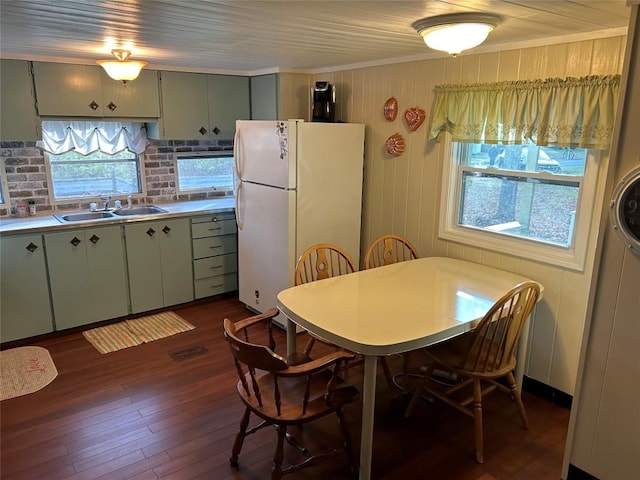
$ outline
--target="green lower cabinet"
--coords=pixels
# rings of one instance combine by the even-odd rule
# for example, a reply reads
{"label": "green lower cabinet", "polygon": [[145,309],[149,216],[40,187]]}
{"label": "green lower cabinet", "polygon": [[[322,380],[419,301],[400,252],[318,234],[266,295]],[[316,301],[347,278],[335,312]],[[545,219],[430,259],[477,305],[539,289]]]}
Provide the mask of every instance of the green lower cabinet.
{"label": "green lower cabinet", "polygon": [[175,219],[136,223],[125,225],[125,231],[132,314],[192,301],[194,298],[190,222],[188,218]]}
{"label": "green lower cabinet", "polygon": [[41,235],[18,235],[0,238],[0,342],[6,342],[52,332],[53,325],[44,251]]}
{"label": "green lower cabinet", "polygon": [[222,213],[218,214],[193,217],[191,222],[193,253],[195,299],[197,299],[238,290],[237,267],[237,228],[234,213]]}
{"label": "green lower cabinet", "polygon": [[124,316],[128,314],[129,304],[125,254],[122,226],[109,226],[100,228],[90,228],[45,234],[51,293],[56,329],[60,330]]}

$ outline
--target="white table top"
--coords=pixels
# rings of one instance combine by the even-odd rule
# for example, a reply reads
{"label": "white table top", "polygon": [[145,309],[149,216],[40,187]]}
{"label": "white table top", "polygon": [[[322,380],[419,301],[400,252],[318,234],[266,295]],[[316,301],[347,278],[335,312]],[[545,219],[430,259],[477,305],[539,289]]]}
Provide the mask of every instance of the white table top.
{"label": "white table top", "polygon": [[439,257],[427,257],[309,283],[281,291],[278,295],[278,306],[285,315],[296,323],[330,342],[352,351],[367,355],[381,355],[405,352],[428,345],[470,330],[496,300],[512,287],[529,279],[502,270],[461,260]]}

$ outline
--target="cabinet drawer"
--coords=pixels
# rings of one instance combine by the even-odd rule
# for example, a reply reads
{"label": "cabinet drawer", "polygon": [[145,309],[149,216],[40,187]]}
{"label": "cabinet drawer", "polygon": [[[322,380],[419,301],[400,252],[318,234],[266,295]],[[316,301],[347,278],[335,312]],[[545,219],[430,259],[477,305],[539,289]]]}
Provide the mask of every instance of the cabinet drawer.
{"label": "cabinet drawer", "polygon": [[236,272],[202,279],[194,281],[195,287],[195,295],[196,299],[224,293],[237,290],[237,274]]}
{"label": "cabinet drawer", "polygon": [[226,235],[235,233],[237,232],[235,219],[226,219],[228,220],[209,221],[205,223],[192,223],[192,239],[222,235]]}
{"label": "cabinet drawer", "polygon": [[194,278],[196,280],[219,275],[237,272],[237,253],[230,253],[232,254],[221,255],[213,257],[204,258],[194,261]]}
{"label": "cabinet drawer", "polygon": [[235,220],[235,214],[232,212],[223,212],[225,213],[220,213],[203,215],[191,218],[191,223],[194,224],[223,221],[224,220]]}
{"label": "cabinet drawer", "polygon": [[233,253],[237,251],[237,244],[236,235],[219,235],[221,236],[193,239],[193,260],[230,253]]}

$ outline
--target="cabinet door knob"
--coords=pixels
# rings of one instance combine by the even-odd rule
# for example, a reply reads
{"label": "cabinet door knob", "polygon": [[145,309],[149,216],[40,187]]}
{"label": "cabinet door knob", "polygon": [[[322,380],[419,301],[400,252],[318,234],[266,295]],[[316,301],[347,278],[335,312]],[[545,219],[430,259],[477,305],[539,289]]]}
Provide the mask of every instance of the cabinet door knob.
{"label": "cabinet door knob", "polygon": [[96,244],[100,239],[101,238],[94,234],[89,240],[94,244]]}
{"label": "cabinet door knob", "polygon": [[32,253],[39,247],[32,242],[30,242],[30,244],[26,247],[25,248]]}
{"label": "cabinet door knob", "polygon": [[94,101],[93,101],[88,105],[91,110],[96,111],[99,106],[99,104]]}
{"label": "cabinet door knob", "polygon": [[212,220],[213,222],[217,222],[218,221],[218,217],[213,217]]}
{"label": "cabinet door knob", "polygon": [[112,102],[110,102],[107,106],[108,109],[112,112],[116,110],[117,109],[117,105]]}
{"label": "cabinet door knob", "polygon": [[216,126],[216,128],[215,126],[213,130],[212,130],[214,134],[218,135],[219,134],[221,130]]}
{"label": "cabinet door knob", "polygon": [[201,127],[198,131],[202,134],[200,135],[205,135],[207,133],[207,129],[206,129],[203,127]]}
{"label": "cabinet door knob", "polygon": [[155,230],[154,230],[151,228],[149,228],[146,232],[149,237],[151,237],[155,234]]}
{"label": "cabinet door knob", "polygon": [[171,230],[171,228],[165,225],[163,229],[161,230],[166,234],[168,234]]}
{"label": "cabinet door knob", "polygon": [[80,244],[82,242],[78,238],[74,236],[74,237],[70,242],[74,247]]}

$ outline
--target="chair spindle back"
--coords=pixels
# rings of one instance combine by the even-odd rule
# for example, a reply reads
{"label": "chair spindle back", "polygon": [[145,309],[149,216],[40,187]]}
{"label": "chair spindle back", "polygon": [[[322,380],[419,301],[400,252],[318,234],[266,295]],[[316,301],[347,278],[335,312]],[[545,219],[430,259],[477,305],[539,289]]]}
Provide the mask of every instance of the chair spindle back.
{"label": "chair spindle back", "polygon": [[416,249],[407,239],[399,235],[391,234],[385,234],[375,239],[369,247],[365,255],[365,268],[368,269],[391,264],[415,259],[419,257]]}
{"label": "chair spindle back", "polygon": [[346,251],[337,246],[332,244],[323,243],[314,245],[308,249],[301,255],[296,267],[295,278],[295,284],[298,285],[354,272],[356,269],[353,262]]}
{"label": "chair spindle back", "polygon": [[521,283],[513,288],[497,301],[487,313],[472,332],[469,349],[460,367],[467,371],[479,373],[486,372],[497,372],[507,367],[514,355],[523,325],[531,313],[540,295],[540,286],[535,282],[530,281]]}

